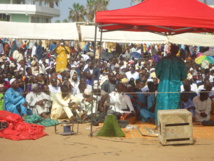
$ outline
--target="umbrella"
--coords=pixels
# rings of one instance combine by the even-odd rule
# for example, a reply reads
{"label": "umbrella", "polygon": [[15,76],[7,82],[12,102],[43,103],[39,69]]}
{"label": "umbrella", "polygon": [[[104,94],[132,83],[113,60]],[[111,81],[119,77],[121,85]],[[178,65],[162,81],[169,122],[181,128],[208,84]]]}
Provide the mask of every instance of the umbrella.
{"label": "umbrella", "polygon": [[131,57],[139,59],[144,57],[139,53],[137,52],[132,52],[130,55],[131,55]]}
{"label": "umbrella", "polygon": [[214,51],[207,51],[203,53],[203,55],[210,56],[214,56]]}
{"label": "umbrella", "polygon": [[195,61],[197,64],[201,64],[202,62],[206,60],[208,62],[212,64],[214,64],[214,57],[210,56],[202,55],[203,56],[199,56],[199,57],[195,59]]}

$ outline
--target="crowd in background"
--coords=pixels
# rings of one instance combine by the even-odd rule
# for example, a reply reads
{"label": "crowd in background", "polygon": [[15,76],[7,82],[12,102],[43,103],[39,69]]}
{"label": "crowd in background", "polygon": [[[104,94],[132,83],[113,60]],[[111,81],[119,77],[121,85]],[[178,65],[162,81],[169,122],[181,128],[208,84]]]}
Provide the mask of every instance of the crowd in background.
{"label": "crowd in background", "polygon": [[[59,119],[67,118],[71,120],[87,121],[92,116],[100,118],[100,115],[106,114],[108,110],[112,110],[117,113],[118,118],[123,120],[131,118],[154,123],[155,118],[156,96],[159,80],[156,76],[156,66],[159,61],[170,54],[170,44],[129,44],[125,46],[118,43],[115,47],[110,47],[106,49],[102,48],[98,45],[94,48],[93,43],[87,42],[83,49],[76,48],[71,44],[62,41],[58,43],[54,42],[44,48],[41,41],[30,44],[26,41],[19,42],[15,39],[11,40],[5,38],[0,40],[0,104],[0,109],[9,111],[24,116],[34,114],[39,115],[44,118]],[[212,109],[212,101],[214,101],[214,94],[213,90],[214,80],[214,65],[206,62],[199,64],[195,64],[195,59],[198,55],[208,50],[212,51],[212,48],[180,45],[177,57],[185,62],[187,71],[187,78],[182,81],[181,88],[181,97],[179,106],[192,112],[193,120],[198,121],[210,120],[210,112],[214,113]]]}

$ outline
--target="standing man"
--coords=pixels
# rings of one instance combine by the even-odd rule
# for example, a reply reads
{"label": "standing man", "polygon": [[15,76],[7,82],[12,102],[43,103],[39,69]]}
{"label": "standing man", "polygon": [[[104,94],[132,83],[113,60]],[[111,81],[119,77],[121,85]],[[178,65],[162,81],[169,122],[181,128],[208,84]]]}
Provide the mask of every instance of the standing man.
{"label": "standing man", "polygon": [[156,115],[155,120],[156,118],[156,125],[158,120],[157,115],[158,110],[166,110],[175,109],[179,108],[180,95],[180,91],[181,81],[187,77],[187,72],[185,64],[182,60],[175,56],[178,52],[179,48],[178,46],[172,44],[171,47],[171,53],[159,61],[156,67],[156,75],[160,80],[160,82],[158,86],[158,91],[156,103],[156,109],[155,113]]}
{"label": "standing man", "polygon": [[35,54],[36,56],[37,43],[38,42],[35,42],[33,48],[32,49],[31,56],[32,58]]}
{"label": "standing man", "polygon": [[42,42],[41,40],[39,43],[39,45],[37,45],[36,50],[36,54],[39,61],[43,56]]}
{"label": "standing man", "polygon": [[57,54],[56,63],[56,72],[64,71],[66,69],[67,65],[67,54],[71,53],[70,52],[70,48],[69,47],[65,45],[64,41],[61,41],[60,46],[59,46],[52,51],[55,52]]}

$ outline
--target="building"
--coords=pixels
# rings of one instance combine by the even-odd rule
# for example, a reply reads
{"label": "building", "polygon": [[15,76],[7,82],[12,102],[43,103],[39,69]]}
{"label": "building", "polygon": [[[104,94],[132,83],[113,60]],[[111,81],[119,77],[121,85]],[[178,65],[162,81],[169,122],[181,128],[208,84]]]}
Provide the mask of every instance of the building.
{"label": "building", "polygon": [[35,0],[0,0],[0,21],[20,22],[39,23],[50,23],[52,18],[55,17],[59,17],[60,15],[60,10],[54,8],[54,4],[45,4],[41,2],[43,1],[35,2]]}

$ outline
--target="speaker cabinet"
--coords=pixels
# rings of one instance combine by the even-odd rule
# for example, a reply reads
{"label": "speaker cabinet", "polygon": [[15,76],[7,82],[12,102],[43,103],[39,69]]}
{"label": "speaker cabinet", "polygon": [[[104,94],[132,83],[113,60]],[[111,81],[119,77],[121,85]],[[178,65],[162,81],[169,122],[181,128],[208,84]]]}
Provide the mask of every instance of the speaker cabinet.
{"label": "speaker cabinet", "polygon": [[161,144],[163,145],[167,145],[186,144],[193,144],[193,139],[192,120],[192,113],[185,109],[177,109],[175,110],[159,110],[158,113],[158,136]]}

